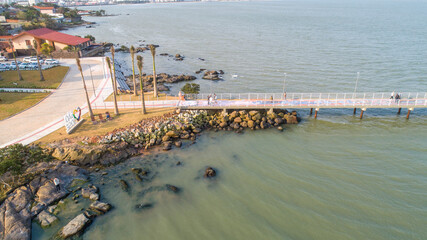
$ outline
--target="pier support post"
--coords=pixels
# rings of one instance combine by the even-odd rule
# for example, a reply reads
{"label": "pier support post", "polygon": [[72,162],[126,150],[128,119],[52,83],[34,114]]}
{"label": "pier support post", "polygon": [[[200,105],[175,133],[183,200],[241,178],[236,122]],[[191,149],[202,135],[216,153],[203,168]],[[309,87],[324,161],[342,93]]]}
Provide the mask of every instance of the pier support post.
{"label": "pier support post", "polygon": [[313,112],[313,108],[311,108],[310,111],[310,116],[311,116]]}
{"label": "pier support post", "polygon": [[399,116],[401,112],[401,108],[399,108],[397,113]]}
{"label": "pier support post", "polygon": [[354,108],[353,113],[354,116],[356,113],[356,108]]}
{"label": "pier support post", "polygon": [[409,118],[411,111],[413,111],[413,108],[409,108],[407,114],[406,119],[410,119]]}
{"label": "pier support post", "polygon": [[319,108],[317,108],[316,107],[315,112],[314,118],[317,119],[317,115],[319,110]]}
{"label": "pier support post", "polygon": [[366,108],[362,108],[361,110],[360,119],[364,118],[363,117],[364,111],[366,111]]}

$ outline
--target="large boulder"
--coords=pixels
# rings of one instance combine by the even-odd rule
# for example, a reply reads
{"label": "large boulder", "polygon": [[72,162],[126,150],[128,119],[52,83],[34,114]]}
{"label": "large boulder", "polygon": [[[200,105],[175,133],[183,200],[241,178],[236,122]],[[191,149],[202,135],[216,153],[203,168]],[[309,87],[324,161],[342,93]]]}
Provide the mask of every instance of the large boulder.
{"label": "large boulder", "polygon": [[92,202],[89,208],[102,214],[107,212],[111,209],[111,205],[110,204],[98,201],[93,201],[95,202]]}
{"label": "large boulder", "polygon": [[235,123],[241,123],[242,121],[243,120],[239,117],[236,117],[234,120]]}
{"label": "large boulder", "polygon": [[247,123],[249,128],[254,128],[255,126],[255,122],[251,120],[250,119]]}
{"label": "large boulder", "polygon": [[207,167],[209,168],[206,168],[204,175],[205,178],[211,178],[216,176],[216,171],[211,167]]}
{"label": "large boulder", "polygon": [[44,210],[38,214],[37,219],[40,224],[43,228],[48,227],[54,223],[54,222],[58,221],[58,218],[56,216],[52,215],[46,211]]}
{"label": "large boulder", "polygon": [[173,143],[170,141],[166,142],[164,142],[163,146],[163,150],[166,151],[168,151],[172,149],[172,147]]}
{"label": "large boulder", "polygon": [[5,202],[0,209],[0,233],[1,239],[8,240],[30,240],[31,236],[31,215],[27,207],[18,212],[15,208],[11,202]]}
{"label": "large boulder", "polygon": [[73,219],[65,226],[61,229],[60,234],[61,237],[66,238],[73,236],[77,234],[83,230],[90,222],[90,219],[86,217],[83,213],[81,213]]}
{"label": "large boulder", "polygon": [[249,113],[250,116],[254,116],[258,114],[259,112],[255,110],[251,111]]}
{"label": "large boulder", "polygon": [[92,186],[90,187],[82,188],[81,191],[83,197],[86,198],[91,198],[91,196],[98,193],[98,188],[94,187],[96,186]]}

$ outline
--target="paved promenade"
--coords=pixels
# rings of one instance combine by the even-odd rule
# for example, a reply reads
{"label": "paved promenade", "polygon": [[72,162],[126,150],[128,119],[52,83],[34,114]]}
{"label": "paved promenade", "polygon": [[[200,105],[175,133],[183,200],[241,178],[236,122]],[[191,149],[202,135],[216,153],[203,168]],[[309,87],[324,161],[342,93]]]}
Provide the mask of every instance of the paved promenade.
{"label": "paved promenade", "polygon": [[[86,102],[80,73],[76,65],[74,59],[65,59],[60,61],[62,65],[71,67],[60,87],[54,91],[50,96],[38,104],[10,118],[0,121],[0,147],[15,143],[19,143],[28,144],[64,126],[63,118],[66,113],[80,106],[83,110],[82,114],[87,111],[85,102]],[[108,94],[108,83],[109,75],[104,62],[104,58],[98,57],[95,58],[85,58],[81,59],[82,66],[86,82],[87,88],[93,102],[98,101],[104,96],[108,96],[112,91],[111,86]],[[97,96],[93,96],[93,90],[90,73],[88,64],[91,66],[94,85],[97,92]]]}

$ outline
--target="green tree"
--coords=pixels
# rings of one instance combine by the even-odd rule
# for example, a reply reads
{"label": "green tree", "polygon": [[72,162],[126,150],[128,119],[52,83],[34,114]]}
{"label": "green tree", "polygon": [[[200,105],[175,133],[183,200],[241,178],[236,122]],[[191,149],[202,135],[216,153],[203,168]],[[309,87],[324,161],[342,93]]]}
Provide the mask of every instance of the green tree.
{"label": "green tree", "polygon": [[50,45],[47,43],[43,43],[41,46],[41,50],[40,48],[41,53],[47,56],[50,56],[52,58],[51,54],[54,50],[54,47]]}
{"label": "green tree", "polygon": [[9,43],[12,50],[12,54],[13,54],[15,64],[17,69],[19,80],[22,81],[24,80],[19,69],[19,67],[17,63],[15,52],[14,46],[12,41],[13,40],[9,39]]}
{"label": "green tree", "polygon": [[113,97],[115,108],[115,114],[118,115],[119,113],[117,102],[116,92],[114,90],[115,83],[113,82],[115,82],[113,78],[113,74],[111,65],[111,61],[109,57],[106,57],[107,64],[109,68],[111,78],[112,82],[113,92]]}
{"label": "green tree", "polygon": [[158,95],[157,84],[156,75],[155,60],[156,48],[155,46],[151,44],[149,47],[150,49],[153,61],[153,80],[154,92],[154,96],[157,97]]}
{"label": "green tree", "polygon": [[199,84],[191,83],[186,83],[181,89],[181,91],[185,93],[186,94],[198,94],[200,91],[200,86]]}
{"label": "green tree", "polygon": [[45,81],[42,71],[39,59],[38,50],[38,44],[36,40],[33,40],[33,47],[35,51],[35,53],[37,60],[38,68],[40,75],[40,81]]}
{"label": "green tree", "polygon": [[95,37],[91,35],[87,35],[83,37],[85,38],[89,38],[90,40],[90,41],[94,42],[95,41]]}
{"label": "green tree", "polygon": [[135,57],[135,47],[133,46],[131,46],[130,49],[131,58],[132,62],[132,67],[133,79],[134,91],[134,95],[136,96],[138,95],[136,86],[135,69],[135,63],[134,65]]}
{"label": "green tree", "polygon": [[139,72],[140,85],[141,93],[141,98],[142,110],[142,114],[146,114],[145,100],[144,98],[143,81],[142,75],[143,63],[143,57],[139,55],[137,57],[137,64]]}
{"label": "green tree", "polygon": [[91,107],[91,103],[90,102],[89,97],[86,86],[84,78],[83,71],[81,65],[80,60],[77,56],[76,61],[76,63],[79,70],[81,74],[83,84],[85,92],[87,103],[91,119],[93,120],[94,118],[93,112]]}

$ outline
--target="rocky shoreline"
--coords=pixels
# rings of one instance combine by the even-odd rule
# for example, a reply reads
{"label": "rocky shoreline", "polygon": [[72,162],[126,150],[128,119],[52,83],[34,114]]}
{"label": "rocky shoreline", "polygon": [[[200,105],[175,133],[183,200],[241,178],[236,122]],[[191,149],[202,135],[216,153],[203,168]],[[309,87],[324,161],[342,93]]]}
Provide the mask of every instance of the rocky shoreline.
{"label": "rocky shoreline", "polygon": [[[24,173],[32,173],[32,179],[12,191],[0,205],[0,239],[31,239],[31,222],[33,218],[44,228],[57,223],[57,206],[64,204],[61,199],[67,198],[77,202],[79,197],[88,198],[91,202],[90,206],[84,209],[62,228],[56,235],[60,238],[67,238],[81,233],[96,217],[109,211],[112,206],[106,202],[101,202],[99,190],[89,182],[89,174],[91,170],[98,171],[103,168],[117,164],[133,156],[144,154],[149,150],[159,150],[168,151],[174,147],[178,148],[182,146],[183,142],[194,142],[199,135],[205,130],[242,132],[246,129],[253,130],[272,128],[283,130],[282,124],[295,124],[301,121],[296,111],[290,112],[285,110],[273,111],[254,111],[181,111],[144,120],[125,128],[115,130],[105,135],[81,139],[77,142],[66,140],[50,143],[43,146],[45,152],[56,159],[46,162],[42,162],[28,166]],[[204,177],[209,178],[215,177],[216,173],[213,168],[209,167],[205,170]],[[179,187],[168,185],[161,188],[176,193],[180,191]],[[55,177],[61,181],[61,187],[58,191],[52,181]],[[145,204],[135,207],[141,209],[152,207]],[[128,189],[127,182],[119,183],[122,187]],[[142,173],[135,174],[140,178]],[[132,172],[138,171],[132,168]]]}

